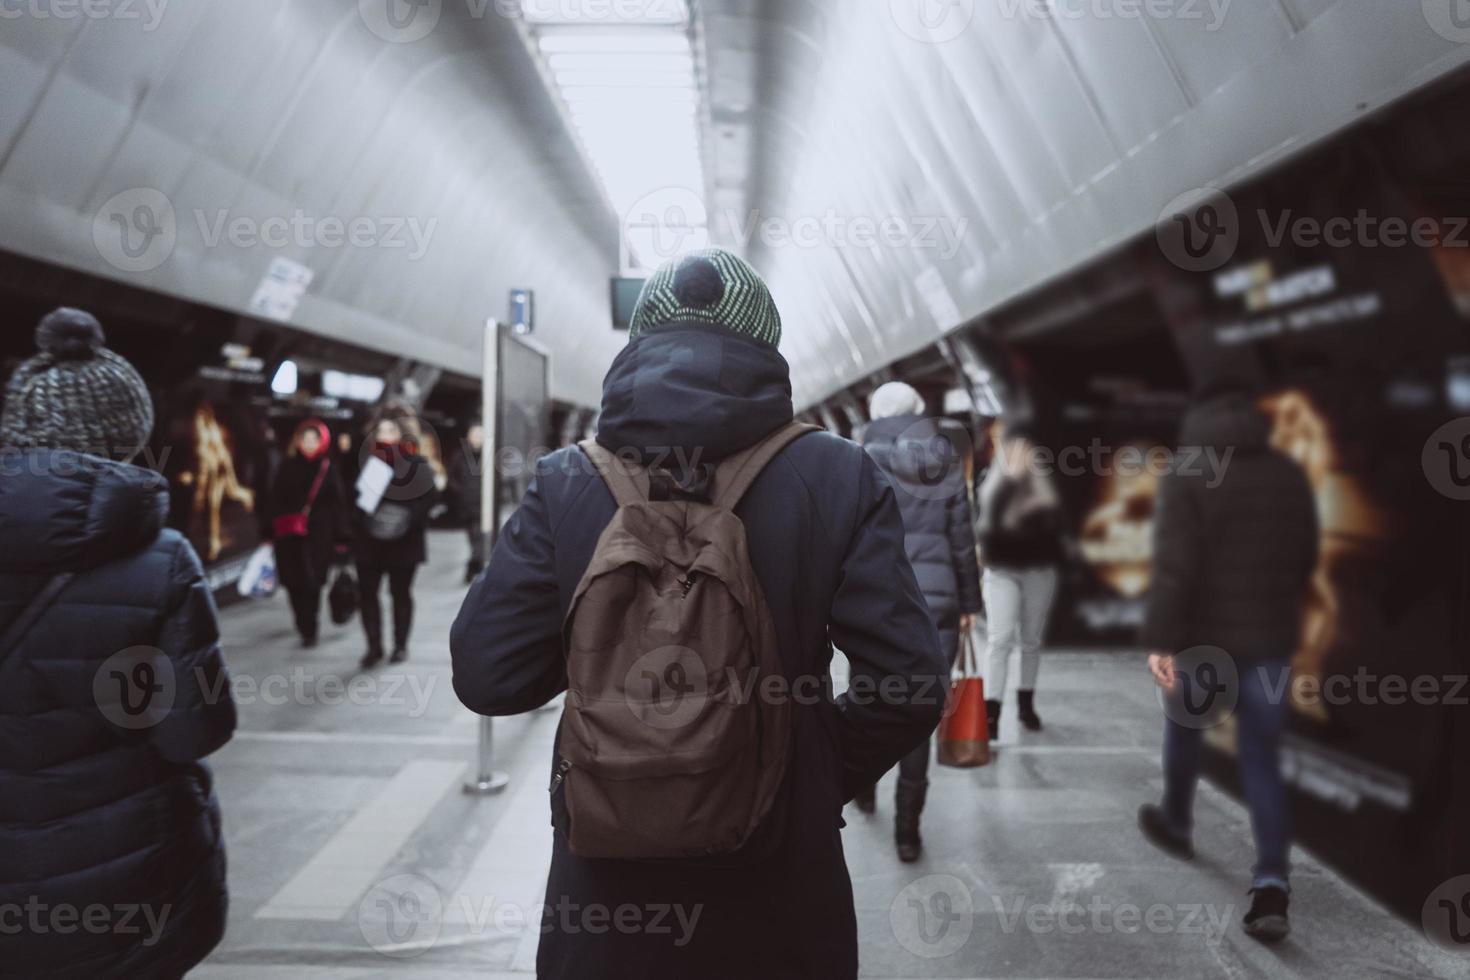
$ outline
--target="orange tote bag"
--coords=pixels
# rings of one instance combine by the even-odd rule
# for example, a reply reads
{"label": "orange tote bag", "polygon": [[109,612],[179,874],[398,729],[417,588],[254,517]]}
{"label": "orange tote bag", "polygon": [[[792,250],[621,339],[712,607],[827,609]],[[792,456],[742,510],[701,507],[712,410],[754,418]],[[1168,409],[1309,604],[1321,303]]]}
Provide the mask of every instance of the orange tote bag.
{"label": "orange tote bag", "polygon": [[976,768],[989,764],[991,756],[983,679],[979,675],[971,634],[967,631],[961,636],[961,649],[939,733],[938,760],[941,765],[956,768]]}

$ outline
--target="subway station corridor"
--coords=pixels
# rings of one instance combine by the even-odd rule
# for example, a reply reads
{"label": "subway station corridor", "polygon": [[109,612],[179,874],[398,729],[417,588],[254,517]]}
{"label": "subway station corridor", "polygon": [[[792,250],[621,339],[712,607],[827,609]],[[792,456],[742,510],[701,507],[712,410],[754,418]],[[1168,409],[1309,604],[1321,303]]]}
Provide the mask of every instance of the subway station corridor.
{"label": "subway station corridor", "polygon": [[[496,723],[496,763],[512,776],[504,795],[474,799],[460,789],[475,767],[476,721],[453,697],[447,650],[448,626],[459,606],[462,539],[438,534],[424,579],[422,618],[410,663],[372,675],[375,683],[350,694],[362,641],[356,628],[329,633],[318,651],[300,651],[272,602],[226,611],[227,648],[242,713],[241,730],[215,761],[235,882],[228,939],[194,975],[204,980],[376,980],[396,977],[497,980],[533,974],[537,934],[550,851],[546,784],[557,712],[545,711]],[[1458,978],[1463,961],[1431,944],[1299,848],[1295,854],[1295,932],[1283,946],[1267,949],[1241,934],[1239,918],[1248,902],[1238,871],[1250,863],[1249,825],[1242,807],[1219,791],[1204,789],[1196,830],[1200,856],[1187,866],[1153,851],[1134,827],[1136,806],[1159,793],[1158,707],[1140,656],[1050,649],[1045,655],[1047,731],[1037,736],[1006,723],[993,765],[973,772],[935,770],[925,830],[926,857],[913,867],[898,864],[891,850],[892,778],[880,786],[878,813],[868,818],[848,806],[843,841],[854,879],[863,978],[975,980],[1245,978]]]}
{"label": "subway station corridor", "polygon": [[0,0],[0,980],[1265,980],[1467,980],[1470,943],[1470,0]]}

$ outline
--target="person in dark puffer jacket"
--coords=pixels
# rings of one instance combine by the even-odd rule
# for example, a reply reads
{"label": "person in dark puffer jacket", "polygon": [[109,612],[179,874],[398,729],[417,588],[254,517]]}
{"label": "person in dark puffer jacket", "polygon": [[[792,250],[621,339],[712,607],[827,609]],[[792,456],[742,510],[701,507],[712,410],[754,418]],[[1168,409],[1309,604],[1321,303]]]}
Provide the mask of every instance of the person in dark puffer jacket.
{"label": "person in dark puffer jacket", "polygon": [[36,335],[41,354],[20,366],[8,383],[0,436],[0,631],[6,630],[55,575],[74,575],[0,666],[0,976],[97,979],[176,980],[202,960],[223,936],[227,906],[221,817],[204,758],[229,741],[237,717],[219,647],[216,614],[197,555],[182,535],[164,528],[169,488],[161,475],[107,457],[130,459],[145,445],[154,419],[148,390],[129,363],[104,347],[101,326],[89,314],[63,309],[43,321]]}
{"label": "person in dark puffer jacket", "polygon": [[[864,448],[894,484],[905,529],[905,550],[940,636],[942,651],[953,666],[961,637],[973,628],[975,615],[983,608],[975,539],[963,460],[936,420],[923,418],[926,407],[922,396],[908,384],[893,382],[878,389],[871,398],[870,413],[873,421],[863,434]],[[921,857],[920,819],[927,793],[930,746],[926,741],[901,761],[896,792],[895,840],[899,858],[907,864]],[[872,786],[855,801],[863,812],[872,812],[875,803]]]}
{"label": "person in dark puffer jacket", "polygon": [[[1306,473],[1295,461],[1271,448],[1269,420],[1244,390],[1226,386],[1203,395],[1184,422],[1182,445],[1205,452],[1209,464],[1169,474],[1162,480],[1155,529],[1152,582],[1143,636],[1154,678],[1176,703],[1167,715],[1164,745],[1165,792],[1162,806],[1145,805],[1139,812],[1140,827],[1150,840],[1178,858],[1192,857],[1192,802],[1200,770],[1203,733],[1212,723],[1181,698],[1181,673],[1213,684],[1197,659],[1177,656],[1200,646],[1223,649],[1235,667],[1238,761],[1257,846],[1252,908],[1243,919],[1246,933],[1265,942],[1280,940],[1289,932],[1288,912],[1290,831],[1287,793],[1281,774],[1279,750],[1288,711],[1291,661],[1301,638],[1304,599],[1319,557],[1319,524],[1315,498]],[[1216,678],[1225,665],[1211,662]]]}

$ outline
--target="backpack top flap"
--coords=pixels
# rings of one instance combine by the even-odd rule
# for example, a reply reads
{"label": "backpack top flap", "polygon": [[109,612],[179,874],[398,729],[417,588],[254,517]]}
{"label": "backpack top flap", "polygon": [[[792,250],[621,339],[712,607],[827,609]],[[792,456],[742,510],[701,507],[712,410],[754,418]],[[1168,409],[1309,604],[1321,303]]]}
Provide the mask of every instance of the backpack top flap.
{"label": "backpack top flap", "polygon": [[707,501],[687,493],[649,499],[655,481],[666,478],[620,459],[594,443],[581,446],[603,475],[620,508],[604,533],[568,611],[565,631],[569,692],[559,748],[563,763],[552,790],[564,789],[571,852],[583,857],[668,860],[729,854],[739,850],[769,813],[785,773],[791,722],[789,698],[762,698],[759,684],[782,670],[773,622],[750,563],[743,525],[732,511],[767,464],[785,447],[814,427],[792,424],[715,468]]}

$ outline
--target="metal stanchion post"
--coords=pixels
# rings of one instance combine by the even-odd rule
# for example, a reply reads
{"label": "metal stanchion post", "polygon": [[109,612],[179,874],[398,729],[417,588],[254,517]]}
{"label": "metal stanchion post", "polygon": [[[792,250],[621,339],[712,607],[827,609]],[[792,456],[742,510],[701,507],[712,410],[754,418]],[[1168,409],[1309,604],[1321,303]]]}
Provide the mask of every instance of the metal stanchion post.
{"label": "metal stanchion post", "polygon": [[[484,342],[482,422],[485,430],[485,442],[481,457],[482,475],[481,521],[488,547],[492,548],[499,531],[499,498],[500,492],[498,459],[501,421],[499,389],[499,351],[501,328],[499,322],[491,318],[486,325]],[[480,719],[475,776],[464,784],[465,794],[482,796],[498,794],[510,784],[509,774],[494,768],[493,719],[484,716]]]}

